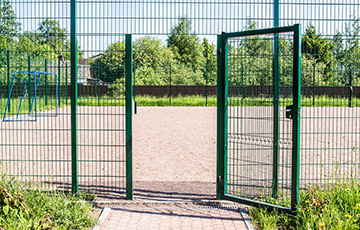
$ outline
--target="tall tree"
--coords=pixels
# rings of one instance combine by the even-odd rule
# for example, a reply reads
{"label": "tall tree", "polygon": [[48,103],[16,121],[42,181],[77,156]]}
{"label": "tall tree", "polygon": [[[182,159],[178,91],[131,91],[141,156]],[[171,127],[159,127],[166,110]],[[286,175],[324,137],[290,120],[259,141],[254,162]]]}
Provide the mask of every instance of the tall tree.
{"label": "tall tree", "polygon": [[66,32],[67,32],[65,28],[61,28],[59,23],[57,20],[49,19],[45,19],[44,21],[40,22],[38,29],[39,33],[39,39],[40,44],[46,44],[50,46],[50,47],[54,49],[61,48],[65,47],[67,45]]}
{"label": "tall tree", "polygon": [[215,51],[215,47],[212,43],[211,45],[205,37],[203,40],[202,46],[203,50],[203,55],[205,60],[206,66],[205,64],[205,69],[203,70],[207,76],[209,84],[216,84],[217,74],[216,72],[217,68],[216,57],[214,51]]}
{"label": "tall tree", "polygon": [[139,67],[142,66],[150,66],[154,68],[165,63],[168,63],[173,62],[173,54],[170,49],[163,45],[161,41],[161,40],[147,36],[146,37],[140,38],[135,41],[133,46],[134,48],[134,64]]}
{"label": "tall tree", "polygon": [[353,85],[360,83],[360,43],[359,39],[360,35],[360,18],[354,18],[352,22],[346,25],[345,33],[338,33],[334,38],[334,45],[335,49],[334,50],[336,61],[336,68],[340,75],[341,82],[338,83],[343,84],[350,84],[350,76]]}
{"label": "tall tree", "polygon": [[302,38],[301,49],[302,47],[302,53],[312,57],[316,59],[317,62],[322,62],[326,63],[330,61],[329,60],[331,56],[333,48],[333,46],[329,39],[325,38],[321,34],[317,32],[314,26],[310,24],[306,29],[304,36]]}
{"label": "tall tree", "polygon": [[[38,34],[36,36],[40,45],[45,45],[51,48],[51,50],[56,54],[56,56],[63,53],[65,61],[70,59],[70,42],[67,37],[66,35],[67,31],[65,28],[61,28],[60,25],[59,21],[51,19],[48,18],[41,22],[40,22],[39,26],[37,30]],[[80,47],[78,45],[78,58],[82,58],[84,53],[80,51]]]}
{"label": "tall tree", "polygon": [[202,48],[200,42],[200,40],[197,35],[191,32],[191,21],[186,18],[179,18],[179,22],[176,26],[171,29],[171,32],[167,40],[168,46],[174,53],[175,59],[182,63],[186,65],[191,65],[194,70],[203,63]]}
{"label": "tall tree", "polygon": [[0,35],[4,35],[7,39],[9,39],[15,36],[19,32],[21,24],[18,22],[16,22],[16,16],[9,1],[7,0],[0,0]]}

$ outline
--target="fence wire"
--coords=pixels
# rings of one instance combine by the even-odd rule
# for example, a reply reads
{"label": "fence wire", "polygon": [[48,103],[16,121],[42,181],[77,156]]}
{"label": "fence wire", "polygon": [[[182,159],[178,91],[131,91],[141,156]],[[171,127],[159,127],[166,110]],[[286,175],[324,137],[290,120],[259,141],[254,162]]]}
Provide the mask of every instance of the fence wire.
{"label": "fence wire", "polygon": [[[124,33],[158,36],[166,45],[166,39],[181,18],[186,17],[191,21],[192,28],[191,32],[215,44],[215,35],[226,32],[273,27],[277,1],[267,0],[216,0],[177,1],[159,0],[98,1],[80,0],[76,2],[78,7],[78,64],[79,110],[79,153],[81,186],[88,190],[99,190],[100,185],[109,190],[120,191],[124,184],[123,107],[125,103],[122,96],[124,67],[123,39]],[[309,0],[303,1],[279,0],[279,27],[302,23],[302,64],[301,161],[301,182],[304,186],[334,177],[347,177],[359,170],[360,136],[359,124],[360,84],[360,57],[359,33],[360,3],[356,0]],[[25,181],[58,183],[69,186],[71,173],[70,106],[71,101],[70,86],[70,1],[33,1],[9,0],[10,10],[1,19],[7,25],[0,30],[0,99],[1,112],[4,116],[11,85],[11,80],[15,71],[45,71],[58,74],[58,83],[43,81],[39,86],[38,113],[54,113],[54,102],[58,102],[58,117],[41,117],[35,122],[1,122],[1,161],[8,174],[20,176]],[[246,83],[254,90],[254,98],[260,97],[258,87],[269,83],[255,81]],[[260,66],[264,73],[271,72],[270,61],[265,59]],[[10,113],[18,107],[17,97],[10,100]],[[186,85],[194,70],[177,85]],[[104,63],[107,57],[115,57],[116,62]],[[292,69],[285,66],[281,71],[284,76]],[[54,101],[54,92],[57,87],[59,99]],[[135,77],[141,67],[135,64]],[[27,101],[31,96],[31,86],[27,92]],[[205,66],[200,66],[201,75],[205,73]],[[15,86],[22,88],[21,78]],[[104,91],[104,87],[110,87],[110,91]],[[21,95],[23,90],[15,89]],[[112,190],[114,184],[119,185]],[[283,84],[288,84],[285,78]],[[4,7],[4,0],[0,7]]]}
{"label": "fence wire", "polygon": [[292,120],[286,117],[286,106],[293,105],[292,84],[293,73],[289,67],[293,65],[293,53],[292,34],[280,34],[278,38],[281,45],[281,51],[279,55],[280,69],[281,70],[278,90],[275,90],[274,70],[273,61],[275,57],[273,48],[274,42],[274,34],[228,39],[228,80],[229,84],[228,111],[228,140],[227,171],[227,194],[252,199],[275,197],[284,202],[283,206],[290,206],[289,198],[291,191],[292,134]]}

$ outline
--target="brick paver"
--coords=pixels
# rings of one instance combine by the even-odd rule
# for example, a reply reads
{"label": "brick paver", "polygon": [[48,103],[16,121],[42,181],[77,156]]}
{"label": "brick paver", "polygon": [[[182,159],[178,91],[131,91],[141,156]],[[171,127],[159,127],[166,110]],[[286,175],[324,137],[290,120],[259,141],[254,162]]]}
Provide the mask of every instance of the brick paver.
{"label": "brick paver", "polygon": [[159,230],[177,229],[182,230],[194,229],[219,230],[236,230],[247,229],[237,206],[228,206],[220,204],[215,204],[211,205],[207,204],[179,203],[135,203],[120,204],[113,207],[111,212],[100,229],[133,230],[142,230],[144,229]]}

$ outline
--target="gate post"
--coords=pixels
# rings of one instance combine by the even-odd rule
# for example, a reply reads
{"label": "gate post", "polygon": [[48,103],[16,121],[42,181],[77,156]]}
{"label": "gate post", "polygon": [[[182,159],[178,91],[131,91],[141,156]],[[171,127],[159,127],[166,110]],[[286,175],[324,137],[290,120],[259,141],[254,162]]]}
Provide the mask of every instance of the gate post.
{"label": "gate post", "polygon": [[[275,198],[278,196],[278,175],[279,153],[279,108],[280,86],[280,77],[279,54],[279,34],[274,34],[273,67],[273,106],[274,110],[273,133],[273,174],[272,193],[272,197]],[[279,0],[274,0],[274,26],[275,28],[279,27]]]}
{"label": "gate post", "polygon": [[291,210],[297,214],[298,205],[299,201],[299,184],[300,162],[300,117],[301,95],[301,24],[295,25],[294,36],[294,46],[293,77],[294,75],[293,84],[293,109],[292,113],[293,117],[293,133],[292,160],[292,170],[291,193]]}
{"label": "gate post", "polygon": [[78,97],[77,76],[77,61],[78,63],[77,56],[77,36],[76,31],[77,33],[76,13],[77,9],[76,8],[76,0],[71,0],[71,151],[72,173],[72,192],[74,195],[78,195],[79,186],[78,183],[78,154],[77,131],[77,101]]}
{"label": "gate post", "polygon": [[217,67],[218,71],[217,94],[217,199],[219,200],[223,199],[224,195],[226,192],[226,178],[226,174],[227,166],[226,168],[227,142],[227,114],[228,110],[227,105],[228,88],[227,69],[228,69],[227,62],[227,46],[226,41],[224,38],[223,34],[217,36]]}
{"label": "gate post", "polygon": [[125,54],[126,84],[125,82],[126,92],[126,200],[133,200],[133,187],[132,164],[132,116],[133,110],[132,105],[133,90],[132,83],[133,77],[132,79],[133,69],[133,57],[132,38],[132,34],[125,34]]}

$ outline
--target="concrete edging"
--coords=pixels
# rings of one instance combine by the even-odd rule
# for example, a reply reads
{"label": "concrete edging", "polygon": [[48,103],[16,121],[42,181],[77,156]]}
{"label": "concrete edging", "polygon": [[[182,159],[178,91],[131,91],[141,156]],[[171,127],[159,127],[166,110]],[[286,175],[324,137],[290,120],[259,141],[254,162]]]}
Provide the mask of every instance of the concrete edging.
{"label": "concrete edging", "polygon": [[93,230],[100,230],[101,226],[104,222],[106,218],[107,218],[111,211],[111,210],[112,209],[107,207],[103,209],[101,214],[98,219],[98,223],[94,226]]}
{"label": "concrete edging", "polygon": [[243,208],[239,208],[239,212],[242,217],[245,224],[248,230],[255,230],[255,228],[251,221],[251,219],[248,214],[246,210]]}

